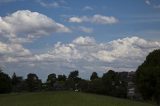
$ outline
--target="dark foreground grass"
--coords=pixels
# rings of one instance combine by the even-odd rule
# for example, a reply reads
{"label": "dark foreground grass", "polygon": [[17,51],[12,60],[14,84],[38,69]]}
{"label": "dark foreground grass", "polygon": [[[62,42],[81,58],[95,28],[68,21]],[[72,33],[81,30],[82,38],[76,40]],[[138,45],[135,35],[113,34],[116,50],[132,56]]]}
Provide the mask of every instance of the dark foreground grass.
{"label": "dark foreground grass", "polygon": [[89,94],[77,92],[71,92],[64,91],[60,92],[47,92],[33,93],[29,93],[11,94],[6,94],[0,95],[0,106],[153,106],[153,105],[145,103],[132,101],[128,100],[115,98],[106,96],[95,95],[93,94]]}

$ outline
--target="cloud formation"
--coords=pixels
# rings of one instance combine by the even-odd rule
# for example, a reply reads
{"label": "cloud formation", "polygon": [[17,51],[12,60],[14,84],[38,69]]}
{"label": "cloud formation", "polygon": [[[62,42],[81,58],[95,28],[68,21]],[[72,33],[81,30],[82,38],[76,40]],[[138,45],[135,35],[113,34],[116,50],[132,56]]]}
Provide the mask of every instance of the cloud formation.
{"label": "cloud formation", "polygon": [[140,63],[142,63],[148,53],[155,49],[160,48],[160,42],[148,41],[141,38],[135,37],[120,39],[116,40],[106,43],[97,43],[95,39],[87,36],[85,37],[82,36],[75,39],[70,43],[66,44],[60,43],[55,44],[53,49],[47,53],[39,55],[38,55],[42,62],[43,61],[48,61],[48,60],[52,61],[59,60],[68,62],[68,66],[70,62],[71,63],[74,64],[77,68],[88,67],[92,68],[94,72],[95,71],[97,71],[93,68],[95,64],[98,67],[104,67],[103,71],[108,67],[115,69],[116,69],[116,67],[118,72],[118,68],[124,69],[123,71],[131,71],[132,70],[126,70],[129,68],[133,70],[132,71],[136,71],[135,70]]}
{"label": "cloud formation", "polygon": [[9,15],[4,17],[0,17],[0,35],[4,37],[6,37],[13,41],[18,42],[26,42],[36,38],[38,38],[42,36],[49,35],[52,33],[59,32],[68,32],[71,30],[62,24],[56,22],[52,19],[44,15],[37,12],[32,12],[28,10],[19,10]]}
{"label": "cloud formation", "polygon": [[85,11],[89,11],[94,10],[91,6],[86,6],[82,9]]}
{"label": "cloud formation", "polygon": [[13,70],[9,73],[12,73],[14,69],[14,71],[18,73],[23,73],[23,75],[28,73],[30,72],[34,72],[44,78],[45,77],[49,74],[54,72],[55,73],[60,74],[65,73],[63,74],[68,74],[70,71],[78,69],[80,73],[81,76],[86,78],[94,71],[95,71],[101,74],[105,72],[110,69],[112,69],[116,71],[135,71],[138,66],[144,61],[149,52],[153,51],[155,49],[159,49],[160,47],[160,42],[158,41],[150,41],[137,37],[128,37],[121,39],[114,40],[109,42],[98,43],[93,37],[85,36],[81,36],[68,43],[57,42],[57,43],[53,45],[54,46],[47,51],[46,51],[34,53],[26,48],[19,44],[8,44],[0,42],[0,60],[1,58],[0,64],[4,65],[9,68],[7,69],[9,70]]}
{"label": "cloud formation", "polygon": [[152,1],[151,3],[151,0],[145,0],[145,3],[150,6],[156,9],[159,9],[160,8],[160,4],[156,4]]}
{"label": "cloud formation", "polygon": [[118,22],[118,19],[112,16],[105,16],[97,14],[95,14],[95,15],[91,17],[87,16],[77,17],[70,17],[68,20],[69,22],[76,23],[88,22],[92,23],[101,24],[113,24]]}
{"label": "cloud formation", "polygon": [[147,5],[151,5],[151,2],[149,0],[145,0],[145,2]]}

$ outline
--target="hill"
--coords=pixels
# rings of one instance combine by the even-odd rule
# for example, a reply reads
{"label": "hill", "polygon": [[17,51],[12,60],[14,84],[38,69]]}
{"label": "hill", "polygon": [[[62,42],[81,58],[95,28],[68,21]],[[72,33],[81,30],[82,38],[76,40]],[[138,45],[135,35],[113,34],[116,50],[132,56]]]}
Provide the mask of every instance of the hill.
{"label": "hill", "polygon": [[0,106],[153,106],[153,105],[145,103],[132,101],[124,99],[120,99],[112,97],[98,95],[82,93],[78,92],[58,91],[60,92],[48,92],[32,93],[8,94],[4,94],[0,95]]}

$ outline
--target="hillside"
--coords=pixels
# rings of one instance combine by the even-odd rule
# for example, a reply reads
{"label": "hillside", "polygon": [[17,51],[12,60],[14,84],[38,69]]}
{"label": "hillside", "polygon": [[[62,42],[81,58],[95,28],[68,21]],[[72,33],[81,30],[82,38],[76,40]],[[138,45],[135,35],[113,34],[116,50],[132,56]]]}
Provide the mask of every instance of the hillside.
{"label": "hillside", "polygon": [[59,92],[49,92],[33,93],[29,93],[11,94],[4,94],[0,95],[0,106],[152,106],[154,105],[138,102],[122,99],[115,98],[111,97],[98,95],[90,94],[75,92],[69,92],[65,91],[61,92],[61,91]]}

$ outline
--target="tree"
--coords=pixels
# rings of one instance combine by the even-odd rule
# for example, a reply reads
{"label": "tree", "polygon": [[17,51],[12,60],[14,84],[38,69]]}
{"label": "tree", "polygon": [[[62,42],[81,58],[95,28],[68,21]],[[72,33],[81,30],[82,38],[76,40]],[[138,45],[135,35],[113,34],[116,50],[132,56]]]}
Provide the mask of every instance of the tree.
{"label": "tree", "polygon": [[70,72],[70,73],[68,77],[68,79],[72,79],[77,78],[79,74],[78,70],[77,70]]}
{"label": "tree", "polygon": [[126,98],[127,94],[127,84],[124,80],[126,79],[121,77],[123,76],[124,77],[126,77],[126,73],[125,76],[124,73],[120,72],[122,73],[114,72],[113,70],[109,70],[107,73],[103,74],[102,78],[103,84],[104,82],[105,89],[104,94],[111,95],[111,96],[120,97]]}
{"label": "tree", "polygon": [[11,92],[12,88],[12,84],[11,79],[8,75],[2,72],[2,69],[0,72],[0,93],[7,93]]}
{"label": "tree", "polygon": [[79,83],[81,80],[82,79],[78,77],[79,73],[78,70],[77,70],[70,72],[70,73],[66,82],[67,87],[70,89],[74,90],[75,89],[79,89],[77,88]]}
{"label": "tree", "polygon": [[91,80],[89,83],[88,88],[89,92],[94,93],[100,94],[104,94],[105,90],[105,87],[103,82],[102,79],[98,78],[100,79]]}
{"label": "tree", "polygon": [[27,76],[27,77],[26,81],[27,85],[29,91],[37,91],[41,89],[41,80],[39,80],[37,75],[32,73],[29,73]]}
{"label": "tree", "polygon": [[56,74],[54,73],[50,74],[49,73],[47,80],[47,86],[49,90],[53,90],[54,88],[54,84],[56,81]]}
{"label": "tree", "polygon": [[153,52],[149,53],[149,54],[146,58],[146,59],[138,68],[136,72],[136,82],[139,92],[143,95],[141,96],[145,99],[154,99],[156,102],[158,106],[160,106],[160,49],[158,50],[154,50]]}
{"label": "tree", "polygon": [[58,79],[57,77],[58,81],[66,81],[66,76],[64,75],[58,75]]}
{"label": "tree", "polygon": [[90,78],[90,80],[93,80],[98,79],[98,74],[95,72],[93,72]]}
{"label": "tree", "polygon": [[81,91],[85,92],[89,92],[89,88],[88,90],[89,86],[88,85],[89,81],[82,79],[79,83],[78,87]]}
{"label": "tree", "polygon": [[18,77],[15,73],[13,73],[12,80],[13,91],[18,91],[18,92],[23,90],[24,88],[25,90],[24,83],[24,82],[22,77]]}
{"label": "tree", "polygon": [[102,79],[106,89],[105,92],[105,93],[109,95],[113,95],[113,93],[115,93],[114,89],[115,91],[115,86],[116,74],[113,70],[109,70],[108,72],[103,74]]}

